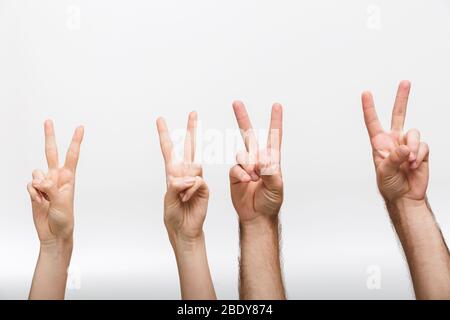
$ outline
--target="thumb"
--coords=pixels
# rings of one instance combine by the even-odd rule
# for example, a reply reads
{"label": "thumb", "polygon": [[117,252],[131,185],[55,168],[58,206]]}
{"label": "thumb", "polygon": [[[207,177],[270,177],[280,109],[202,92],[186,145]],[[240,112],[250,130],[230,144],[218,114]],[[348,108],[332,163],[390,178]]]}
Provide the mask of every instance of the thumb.
{"label": "thumb", "polygon": [[185,177],[175,177],[169,178],[167,186],[167,191],[166,196],[168,200],[173,200],[175,201],[179,199],[179,194],[183,192],[188,189],[194,185],[196,181],[195,177],[191,177],[187,176]]}
{"label": "thumb", "polygon": [[45,196],[43,197],[47,196],[49,198],[46,200],[52,201],[52,199],[54,199],[57,194],[57,186],[55,182],[53,180],[49,179],[45,179],[37,178],[38,179],[33,179],[31,186],[40,192]]}
{"label": "thumb", "polygon": [[190,200],[195,193],[198,193],[200,197],[201,196],[208,196],[208,188],[205,181],[199,176],[195,177],[195,182],[184,194],[182,200],[182,202],[186,202]]}
{"label": "thumb", "polygon": [[397,147],[394,151],[391,152],[387,158],[383,160],[380,166],[380,173],[387,176],[391,175],[395,175],[399,171],[400,167],[404,162],[408,160],[410,153],[410,149],[406,145],[402,145]]}
{"label": "thumb", "polygon": [[256,165],[256,170],[258,174],[262,180],[265,187],[272,191],[277,191],[281,189],[283,185],[282,177],[280,168],[279,153],[274,150],[267,150],[260,153],[258,161]]}

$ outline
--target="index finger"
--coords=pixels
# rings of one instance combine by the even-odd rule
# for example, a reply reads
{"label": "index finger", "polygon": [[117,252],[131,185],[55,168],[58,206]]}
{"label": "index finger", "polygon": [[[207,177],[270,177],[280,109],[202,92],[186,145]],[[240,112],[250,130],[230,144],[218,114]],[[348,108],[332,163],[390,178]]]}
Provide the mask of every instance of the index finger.
{"label": "index finger", "polygon": [[250,120],[244,104],[240,101],[233,102],[233,107],[236,119],[242,135],[247,151],[252,154],[255,154],[258,148],[257,143],[257,139],[255,134]]}
{"label": "index finger", "polygon": [[185,139],[184,150],[184,160],[188,163],[192,163],[195,159],[196,139],[197,117],[197,113],[194,111],[189,114],[187,127],[187,131]]}
{"label": "index finger", "polygon": [[165,121],[164,118],[158,118],[157,121],[157,126],[162,153],[166,164],[171,162],[172,160],[173,144],[169,134],[169,132]]}
{"label": "index finger", "polygon": [[57,169],[59,165],[58,158],[58,154],[55,135],[53,122],[50,120],[46,120],[44,124],[45,142],[45,151],[48,165],[49,169]]}
{"label": "index finger", "polygon": [[409,81],[405,80],[401,81],[398,88],[396,97],[392,114],[391,130],[396,131],[403,131],[404,122],[405,122],[407,106],[410,90],[411,85]]}
{"label": "index finger", "polygon": [[84,134],[84,127],[80,125],[75,131],[70,145],[66,155],[66,158],[64,166],[65,168],[71,170],[69,171],[75,172],[76,170],[79,158],[80,150]]}
{"label": "index finger", "polygon": [[270,126],[267,147],[270,149],[275,149],[279,151],[280,151],[281,147],[282,137],[282,108],[281,104],[277,103],[275,103],[272,107]]}
{"label": "index finger", "polygon": [[361,99],[362,99],[362,103],[365,123],[368,131],[369,137],[372,138],[379,134],[384,132],[376,112],[373,98],[372,94],[367,91],[363,93]]}

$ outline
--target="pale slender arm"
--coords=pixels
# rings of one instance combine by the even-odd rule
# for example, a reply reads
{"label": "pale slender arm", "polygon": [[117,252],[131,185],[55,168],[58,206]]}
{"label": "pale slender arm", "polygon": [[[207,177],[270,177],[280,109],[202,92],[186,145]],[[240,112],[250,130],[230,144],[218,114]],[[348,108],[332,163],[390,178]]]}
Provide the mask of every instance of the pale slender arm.
{"label": "pale slender arm", "polygon": [[173,146],[165,120],[161,117],[157,121],[157,125],[161,146],[166,168],[167,190],[164,201],[164,220],[177,262],[180,282],[182,300],[216,300],[216,295],[214,289],[208,264],[203,226],[204,221],[206,217],[209,197],[209,190],[202,176],[202,168],[193,162],[195,158],[195,135],[197,123],[197,112],[190,112],[188,121],[183,162],[174,160]]}
{"label": "pale slender arm", "polygon": [[72,246],[72,241],[64,242],[50,241],[52,242],[41,244],[39,256],[36,267],[29,296],[29,300],[63,300],[65,296],[66,283],[67,279],[67,272],[70,262],[73,245]]}
{"label": "pale slender arm", "polygon": [[282,300],[286,299],[282,276],[280,257],[280,243],[279,226],[278,217],[269,219],[265,218],[258,218],[253,221],[240,225],[241,258],[240,261],[240,298],[244,300]]}
{"label": "pale slender arm", "polygon": [[417,299],[450,299],[450,259],[448,247],[446,245],[443,237],[427,201],[404,200],[400,200],[393,204],[386,204],[395,228],[400,240],[409,266],[415,293]]}
{"label": "pale slender arm", "polygon": [[33,181],[26,185],[31,199],[33,218],[40,242],[40,251],[32,282],[29,299],[38,300],[55,300],[64,299],[68,269],[70,263],[73,246],[75,178],[81,144],[84,134],[84,127],[78,127],[75,131],[63,167],[59,167],[58,154],[54,127],[52,120],[47,120],[44,125],[45,141],[45,150],[48,167],[48,173],[35,169],[32,174]]}
{"label": "pale slender arm", "polygon": [[177,263],[179,275],[181,292],[181,296],[183,300],[217,300],[212,280],[208,263],[204,235],[202,234],[201,238],[197,240],[188,242],[182,241],[172,241]]}

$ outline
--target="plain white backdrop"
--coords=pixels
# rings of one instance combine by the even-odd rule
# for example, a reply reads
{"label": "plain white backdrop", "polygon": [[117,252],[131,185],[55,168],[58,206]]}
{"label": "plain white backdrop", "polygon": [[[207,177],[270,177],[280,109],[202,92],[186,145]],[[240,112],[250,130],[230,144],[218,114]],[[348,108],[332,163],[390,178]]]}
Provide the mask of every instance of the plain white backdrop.
{"label": "plain white backdrop", "polygon": [[[171,129],[184,128],[189,110],[197,110],[203,131],[214,130],[224,133],[237,127],[230,103],[240,98],[246,103],[255,128],[267,129],[272,102],[284,104],[283,168],[286,196],[282,211],[284,273],[288,295],[292,299],[374,299],[413,298],[407,266],[376,187],[369,143],[361,111],[360,94],[365,88],[373,91],[381,120],[388,127],[397,84],[402,79],[412,80],[412,88],[406,126],[419,128],[431,148],[431,178],[428,197],[445,236],[450,237],[450,147],[448,129],[450,113],[450,2],[446,0],[345,0],[281,0],[227,0],[156,1],[134,0],[0,0],[0,299],[26,299],[39,249],[26,187],[34,168],[45,168],[42,122],[48,118],[54,119],[60,152],[65,152],[74,128],[82,123],[86,128],[77,180],[75,245],[67,299],[176,299],[180,297],[176,264],[162,221],[162,201],[165,188],[164,169],[155,126],[157,116],[165,116]],[[228,181],[229,163],[204,164],[205,176],[211,191],[208,216],[204,226],[211,269],[218,297],[224,299],[238,299],[238,232],[236,216],[230,200]],[[373,275],[378,279],[373,287]]]}

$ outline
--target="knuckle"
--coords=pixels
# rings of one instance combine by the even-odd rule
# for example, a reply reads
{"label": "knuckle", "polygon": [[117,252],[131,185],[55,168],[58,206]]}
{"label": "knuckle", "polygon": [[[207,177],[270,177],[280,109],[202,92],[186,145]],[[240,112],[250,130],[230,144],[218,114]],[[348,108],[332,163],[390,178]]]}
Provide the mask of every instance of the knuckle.
{"label": "knuckle", "polygon": [[198,183],[200,185],[204,183],[204,181],[202,177],[198,176],[195,177],[196,183]]}
{"label": "knuckle", "polygon": [[420,135],[420,131],[416,128],[413,128],[409,130],[408,133],[409,134]]}
{"label": "knuckle", "polygon": [[173,178],[168,178],[167,184],[167,188],[170,189],[174,189],[174,188],[176,185],[176,180]]}

